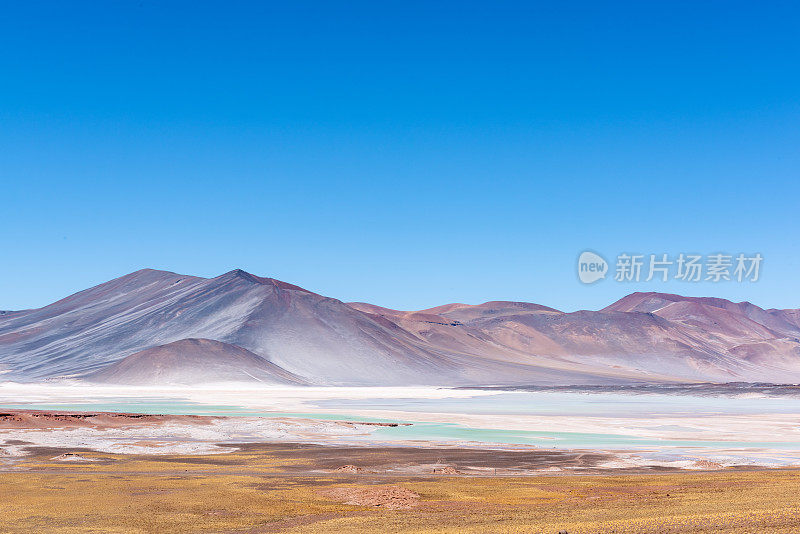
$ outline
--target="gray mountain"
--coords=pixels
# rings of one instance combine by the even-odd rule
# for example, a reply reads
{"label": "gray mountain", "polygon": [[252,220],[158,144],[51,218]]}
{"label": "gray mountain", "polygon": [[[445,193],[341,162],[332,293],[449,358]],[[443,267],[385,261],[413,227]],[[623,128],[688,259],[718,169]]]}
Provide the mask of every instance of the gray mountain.
{"label": "gray mountain", "polygon": [[211,381],[216,382],[257,382],[271,384],[288,384],[295,385],[306,384],[304,380],[288,372],[245,349],[233,345],[205,339],[185,339],[138,352],[129,356],[98,371],[86,375],[85,379],[93,382],[140,385],[157,384],[194,384]]}
{"label": "gray mountain", "polygon": [[66,377],[125,383],[202,382],[244,378],[262,381],[338,385],[588,384],[679,381],[800,381],[800,313],[796,310],[764,310],[752,304],[654,293],[634,293],[603,310],[566,313],[539,304],[498,301],[478,305],[452,304],[419,311],[399,311],[363,303],[347,304],[281,281],[236,270],[210,279],[144,269],[78,293],[40,309],[0,313],[0,376],[7,380],[34,381]]}

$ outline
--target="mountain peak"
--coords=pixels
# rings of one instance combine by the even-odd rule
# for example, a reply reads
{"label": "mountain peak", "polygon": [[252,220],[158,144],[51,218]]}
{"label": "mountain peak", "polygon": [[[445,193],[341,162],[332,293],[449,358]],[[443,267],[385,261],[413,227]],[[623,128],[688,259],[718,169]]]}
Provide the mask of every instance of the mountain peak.
{"label": "mountain peak", "polygon": [[706,306],[731,311],[742,314],[760,313],[764,310],[748,301],[736,302],[717,297],[693,297],[674,294],[654,292],[634,292],[622,298],[600,311],[637,312],[653,313],[668,306],[682,303],[697,306]]}
{"label": "mountain peak", "polygon": [[264,285],[272,285],[280,289],[289,290],[302,291],[308,293],[314,293],[299,286],[268,277],[261,277],[250,273],[241,269],[237,268],[217,277],[219,279],[227,280],[228,279],[241,279],[253,284]]}
{"label": "mountain peak", "polygon": [[267,284],[269,279],[256,276],[242,269],[236,268],[220,276],[219,278],[240,278],[247,281],[254,283],[261,284]]}

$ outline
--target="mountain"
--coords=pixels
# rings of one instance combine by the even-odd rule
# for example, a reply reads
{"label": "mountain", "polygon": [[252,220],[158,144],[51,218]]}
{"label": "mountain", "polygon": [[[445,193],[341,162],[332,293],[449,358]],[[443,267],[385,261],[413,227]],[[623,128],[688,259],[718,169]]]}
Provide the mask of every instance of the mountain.
{"label": "mountain", "polygon": [[92,382],[122,384],[155,384],[159,383],[182,384],[194,384],[204,381],[210,374],[219,382],[258,382],[272,384],[305,384],[304,380],[288,372],[245,349],[236,346],[207,339],[185,339],[138,352],[100,370],[89,374],[84,378]]}
{"label": "mountain", "polygon": [[364,303],[346,303],[314,293],[296,285],[235,270],[211,279],[145,269],[87,289],[43,308],[0,313],[0,374],[4,379],[22,381],[68,378],[116,383],[190,383],[239,380],[330,385],[593,384],[680,381],[800,381],[800,312],[796,310],[765,310],[750,303],[656,293],[633,293],[599,311],[564,312],[534,303],[495,301],[474,305],[454,303],[418,311],[400,311]]}
{"label": "mountain", "polygon": [[709,381],[752,381],[783,382],[800,380],[800,313],[796,310],[765,310],[748,302],[736,303],[717,298],[702,298],[656,293],[634,293],[599,311],[582,311],[567,313],[536,304],[512,302],[488,302],[480,305],[450,304],[424,310],[408,312],[393,310],[363,303],[350,303],[357,309],[387,318],[442,350],[460,350],[504,361],[561,367],[600,375],[617,374],[648,376],[653,380]]}
{"label": "mountain", "polygon": [[58,376],[74,377],[90,373],[141,350],[190,338],[212,339],[244,348],[278,366],[318,383],[370,383],[379,380],[389,383],[407,381],[418,375],[444,371],[448,363],[435,360],[409,336],[390,323],[380,324],[340,302],[274,279],[257,277],[238,269],[211,279],[185,276],[163,271],[142,270],[84,291],[45,307],[0,319],[0,364],[7,370],[6,379],[38,380]]}

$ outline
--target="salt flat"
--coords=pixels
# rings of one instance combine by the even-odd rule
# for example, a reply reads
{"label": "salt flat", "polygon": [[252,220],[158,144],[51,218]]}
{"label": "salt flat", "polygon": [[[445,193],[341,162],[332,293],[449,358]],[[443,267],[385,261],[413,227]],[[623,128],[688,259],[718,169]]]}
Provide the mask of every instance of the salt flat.
{"label": "salt flat", "polygon": [[[248,442],[303,442],[363,446],[383,446],[388,444],[597,450],[613,452],[617,459],[608,467],[639,465],[693,467],[699,459],[721,466],[743,465],[780,466],[800,465],[800,399],[794,396],[745,395],[731,396],[632,394],[628,392],[524,391],[480,390],[424,387],[298,387],[219,384],[201,387],[121,387],[68,384],[4,384],[0,385],[0,407],[224,416],[207,425],[175,424],[146,429],[124,429],[2,430],[2,439],[25,441],[50,446],[87,447],[110,452],[155,451],[182,453],[222,451],[217,443]],[[408,426],[387,427],[342,425],[342,421],[366,421],[412,423]],[[15,449],[6,447],[7,456]]]}

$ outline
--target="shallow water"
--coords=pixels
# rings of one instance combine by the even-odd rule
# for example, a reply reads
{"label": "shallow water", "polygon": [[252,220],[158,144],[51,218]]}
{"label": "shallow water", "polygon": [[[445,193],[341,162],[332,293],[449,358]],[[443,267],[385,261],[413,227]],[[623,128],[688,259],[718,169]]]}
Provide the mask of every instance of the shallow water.
{"label": "shallow water", "polygon": [[[280,391],[255,395],[245,403],[204,402],[180,397],[143,396],[87,397],[82,401],[55,398],[51,401],[14,402],[0,389],[0,408],[19,408],[57,410],[134,412],[140,413],[280,417],[298,417],[356,421],[411,422],[412,426],[376,427],[370,437],[376,441],[414,441],[476,443],[500,445],[534,445],[539,447],[620,450],[672,450],[678,452],[694,449],[726,451],[725,455],[752,456],[756,449],[780,452],[782,456],[800,457],[800,443],[776,434],[774,439],[749,439],[745,432],[736,439],[709,439],[708,432],[700,434],[691,422],[700,419],[713,420],[715,415],[739,416],[800,414],[800,398],[793,396],[733,395],[713,396],[656,393],[556,391],[500,391],[490,394],[461,392],[462,398],[426,398],[409,391],[409,396],[355,398],[346,391],[339,397],[335,388],[327,390],[328,398],[302,399],[302,410],[279,409]],[[611,425],[607,432],[565,430],[554,427],[543,431],[503,427],[503,421],[532,416],[602,418],[640,420],[650,426],[637,435],[635,427],[627,426],[623,434]],[[483,416],[475,423],[442,422],[449,415],[456,419],[462,416]],[[683,436],[679,437],[652,437],[652,431]],[[659,417],[665,419],[665,424],[658,424]],[[401,415],[387,417],[383,412]],[[215,391],[214,399],[222,395]]]}
{"label": "shallow water", "polygon": [[463,413],[478,414],[589,416],[618,417],[691,416],[766,414],[800,414],[800,397],[741,396],[716,396],[649,394],[543,391],[531,392],[523,391],[507,392],[503,391],[494,395],[465,398],[422,399],[414,398],[325,399],[313,402],[320,408],[380,409],[419,412]]}

